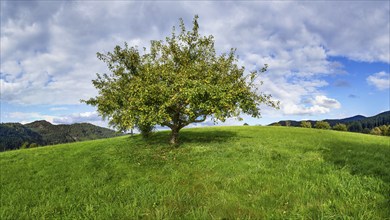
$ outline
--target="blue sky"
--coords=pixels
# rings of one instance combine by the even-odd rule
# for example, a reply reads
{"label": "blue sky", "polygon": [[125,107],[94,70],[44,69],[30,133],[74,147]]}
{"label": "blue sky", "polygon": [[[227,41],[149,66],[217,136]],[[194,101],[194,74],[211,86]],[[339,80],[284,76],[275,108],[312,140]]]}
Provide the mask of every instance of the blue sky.
{"label": "blue sky", "polygon": [[[256,124],[268,124],[272,122],[287,119],[295,120],[310,119],[343,118],[359,114],[371,116],[390,109],[389,79],[390,49],[390,1],[236,1],[190,1],[186,2],[154,1],[1,1],[1,122],[28,122],[45,119],[55,124],[62,123],[88,122],[106,127],[107,122],[102,121],[95,108],[80,103],[79,99],[87,99],[97,94],[91,83],[98,73],[108,72],[106,66],[96,58],[96,52],[107,52],[124,43],[148,48],[150,40],[161,40],[170,34],[172,26],[178,26],[178,19],[182,17],[189,28],[194,15],[198,13],[201,35],[214,35],[216,48],[219,53],[226,52],[236,47],[240,65],[251,71],[267,63],[270,69],[259,78],[265,83],[259,87],[259,91],[272,94],[275,99],[281,101],[281,108],[277,110],[263,107],[262,118],[257,119],[242,115],[245,120],[228,119],[225,125]],[[210,121],[196,126],[211,125]]]}

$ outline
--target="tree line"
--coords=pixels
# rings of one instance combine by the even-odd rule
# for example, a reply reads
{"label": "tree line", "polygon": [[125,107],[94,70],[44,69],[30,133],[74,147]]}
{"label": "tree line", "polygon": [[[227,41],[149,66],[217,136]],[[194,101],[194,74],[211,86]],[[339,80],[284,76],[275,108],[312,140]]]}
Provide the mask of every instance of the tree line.
{"label": "tree line", "polygon": [[[386,111],[371,117],[366,117],[359,115],[353,117],[341,119],[330,119],[322,120],[321,122],[309,120],[305,121],[295,121],[291,120],[283,121],[278,121],[280,122],[270,124],[270,125],[291,126],[297,127],[316,128],[318,126],[324,129],[331,129],[335,130],[355,132],[369,134],[383,135],[388,136],[388,129],[387,129],[390,125],[390,111]],[[324,124],[325,121],[328,125]]]}
{"label": "tree line", "polygon": [[[368,123],[363,125],[364,124],[360,121],[355,121],[348,124],[340,123],[336,123],[335,125],[331,126],[329,122],[325,121],[317,121],[313,124],[312,122],[308,121],[301,121],[299,127],[308,128],[324,129],[328,130],[333,129],[331,130],[344,131],[355,132],[369,134],[386,136],[390,136],[390,124],[384,124],[374,127],[373,126],[370,130],[370,126],[367,126]],[[291,126],[291,123],[289,121],[285,121],[284,127],[285,126]],[[283,126],[279,123],[273,123],[272,126]],[[378,125],[378,123],[369,123],[372,125]]]}

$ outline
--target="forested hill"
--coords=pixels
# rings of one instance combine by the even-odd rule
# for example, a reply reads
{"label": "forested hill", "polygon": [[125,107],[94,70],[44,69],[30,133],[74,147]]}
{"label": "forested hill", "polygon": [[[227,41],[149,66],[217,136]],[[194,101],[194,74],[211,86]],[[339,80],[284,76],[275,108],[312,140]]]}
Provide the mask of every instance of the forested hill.
{"label": "forested hill", "polygon": [[86,123],[79,123],[68,125],[54,125],[46,121],[36,121],[25,125],[18,123],[4,123],[0,124],[0,151],[15,149],[57,144],[88,140],[112,137],[121,135],[110,129],[100,127]]}
{"label": "forested hill", "polygon": [[[387,111],[370,117],[366,117],[361,115],[357,115],[352,117],[341,119],[327,119],[322,121],[328,122],[331,126],[333,126],[340,123],[340,124],[344,124],[346,125],[355,132],[363,132],[363,130],[368,129],[370,130],[376,127],[378,127],[384,125],[390,125],[390,111]],[[289,126],[293,126],[298,127],[300,126],[302,121],[295,121],[283,120],[285,121],[280,121],[276,123],[272,123],[271,125],[278,124],[284,126],[288,125]],[[318,121],[314,121],[310,120],[307,122],[310,122],[314,127],[314,124]]]}

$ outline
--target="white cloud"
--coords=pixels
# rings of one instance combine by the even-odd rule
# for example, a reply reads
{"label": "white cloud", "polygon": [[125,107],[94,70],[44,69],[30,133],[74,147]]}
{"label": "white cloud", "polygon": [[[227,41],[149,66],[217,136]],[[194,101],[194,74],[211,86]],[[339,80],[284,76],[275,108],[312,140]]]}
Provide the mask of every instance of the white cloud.
{"label": "white cloud", "polygon": [[20,65],[17,61],[11,60],[8,61],[3,63],[2,64],[0,67],[0,72],[5,73],[7,73],[8,74],[3,77],[6,79],[10,77],[10,76],[14,77],[20,74],[21,74],[22,70]]}
{"label": "white cloud", "polygon": [[7,117],[16,121],[18,121],[22,123],[23,124],[32,122],[36,120],[45,120],[51,123],[53,123],[55,116],[47,115],[35,112],[10,112],[12,113],[8,113]]}
{"label": "white cloud", "polygon": [[86,112],[69,114],[69,115],[58,116],[53,119],[53,123],[58,124],[64,124],[83,123],[90,123],[98,126],[105,127],[109,127],[107,121],[103,121],[102,117],[98,115],[99,114],[95,111],[90,111],[92,112]]}
{"label": "white cloud", "polygon": [[48,111],[57,111],[68,110],[68,108],[66,107],[53,107],[48,109],[50,110]]}
{"label": "white cloud", "polygon": [[320,89],[328,85],[327,81],[316,79],[306,79],[299,77],[292,77],[292,74],[288,77],[281,76],[277,77],[272,76],[272,73],[266,73],[262,79],[264,82],[262,89],[272,94],[273,98],[280,101],[280,111],[277,113],[273,113],[273,109],[264,108],[263,113],[267,116],[271,114],[294,115],[309,115],[329,113],[332,109],[336,109],[340,107],[340,103],[336,100],[328,98],[320,93]]}
{"label": "white cloud", "polygon": [[294,103],[287,103],[287,104],[283,106],[284,113],[288,115],[308,115],[323,114],[328,113],[333,109],[337,109],[341,107],[341,104],[335,99],[329,98],[323,95],[319,95],[314,98],[315,99],[309,100],[306,102],[311,105],[311,106],[300,104],[302,105],[298,105]]}
{"label": "white cloud", "polygon": [[329,98],[323,95],[318,95],[320,96],[316,96],[312,103],[315,105],[326,108],[331,109],[337,109],[341,107],[341,104],[335,99]]}
{"label": "white cloud", "polygon": [[[101,1],[92,3],[87,1],[25,2],[2,1],[1,38],[1,101],[22,105],[36,105],[45,104],[54,105],[75,104],[97,94],[91,83],[96,73],[108,72],[106,66],[95,57],[96,52],[107,52],[124,42],[148,47],[151,39],[163,39],[170,34],[173,25],[178,25],[178,18],[182,17],[189,28],[193,15],[198,14],[201,34],[212,34],[215,38],[215,44],[218,52],[225,52],[232,47],[237,48],[241,63],[249,70],[262,67],[264,63],[269,64],[269,71],[261,78],[265,82],[260,90],[271,94],[282,103],[281,110],[282,114],[303,114],[326,113],[336,108],[337,104],[325,96],[321,101],[322,90],[329,84],[321,77],[343,73],[342,64],[330,60],[329,56],[340,56],[361,61],[379,61],[389,63],[389,5],[385,2],[292,2],[269,2],[265,1],[247,2],[141,2],[116,1],[112,2]],[[387,88],[383,76],[374,75],[367,78],[368,82],[380,88]],[[62,117],[63,121],[77,121],[84,116],[71,115]]]}
{"label": "white cloud", "polygon": [[286,105],[284,109],[285,114],[290,115],[306,115],[321,114],[329,113],[330,109],[325,107],[316,105],[309,107],[302,106],[293,104],[289,104],[291,105]]}
{"label": "white cloud", "polygon": [[18,97],[27,85],[27,83],[25,82],[7,82],[6,80],[2,79],[0,79],[0,83],[1,99],[4,100],[11,100],[15,97]]}
{"label": "white cloud", "polygon": [[369,76],[366,80],[367,80],[368,84],[375,86],[377,89],[381,90],[385,90],[390,88],[390,74],[382,71]]}
{"label": "white cloud", "polygon": [[2,57],[11,58],[16,58],[19,56],[23,56],[22,49],[29,53],[34,52],[34,49],[42,49],[42,47],[44,42],[40,42],[40,38],[44,31],[40,24],[33,22],[30,24],[25,24],[18,20],[17,21],[13,20],[7,20],[7,23],[2,24],[2,33],[1,37],[2,47],[1,54],[2,52]]}
{"label": "white cloud", "polygon": [[328,54],[334,56],[343,56],[353,60],[370,62],[377,61],[388,63],[390,62],[390,57],[389,50],[390,44],[388,31],[390,27],[389,19],[390,5],[385,1],[356,1],[352,2],[346,1],[333,1],[329,2],[305,2],[304,6],[308,9],[305,22],[307,28],[310,32],[315,33],[321,38],[321,42],[329,49]]}

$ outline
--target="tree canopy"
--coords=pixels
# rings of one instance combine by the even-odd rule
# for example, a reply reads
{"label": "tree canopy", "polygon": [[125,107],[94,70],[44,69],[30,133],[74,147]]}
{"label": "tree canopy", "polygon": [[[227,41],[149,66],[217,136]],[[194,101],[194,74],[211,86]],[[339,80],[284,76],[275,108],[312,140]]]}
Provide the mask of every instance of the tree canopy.
{"label": "tree canopy", "polygon": [[301,127],[307,128],[311,128],[312,126],[311,122],[307,121],[302,121],[300,124]]}
{"label": "tree canopy", "polygon": [[170,142],[174,144],[178,144],[178,136],[180,129],[192,123],[203,122],[209,117],[216,121],[224,121],[230,117],[238,117],[242,112],[258,118],[261,114],[259,105],[263,104],[277,108],[279,103],[271,100],[271,95],[257,91],[256,79],[260,72],[266,71],[267,65],[258,70],[245,74],[245,68],[237,65],[238,58],[235,54],[236,50],[232,49],[227,53],[217,55],[214,44],[213,36],[201,36],[199,33],[198,16],[194,17],[192,30],[187,31],[182,19],[180,19],[180,34],[176,33],[175,27],[173,27],[172,34],[163,41],[151,41],[150,49],[143,48],[142,52],[135,46],[129,47],[127,43],[122,47],[116,46],[112,52],[104,53],[97,53],[97,57],[107,64],[110,74],[97,74],[97,79],[91,81],[100,94],[83,102],[96,106],[100,115],[108,119],[110,124],[120,130],[128,130],[134,127],[151,127],[157,125],[167,126],[172,130]]}
{"label": "tree canopy", "polygon": [[315,128],[320,129],[330,129],[331,127],[329,123],[325,121],[317,121],[315,124]]}

